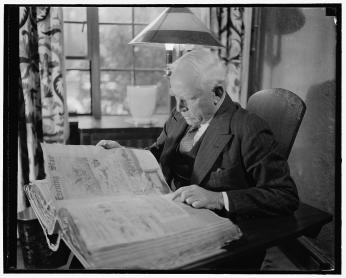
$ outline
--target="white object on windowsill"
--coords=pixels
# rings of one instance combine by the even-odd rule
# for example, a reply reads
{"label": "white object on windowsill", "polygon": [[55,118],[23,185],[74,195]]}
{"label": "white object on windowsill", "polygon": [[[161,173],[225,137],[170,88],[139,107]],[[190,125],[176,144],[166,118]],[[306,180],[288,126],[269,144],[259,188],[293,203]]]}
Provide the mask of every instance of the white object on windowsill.
{"label": "white object on windowsill", "polygon": [[129,108],[134,124],[148,124],[152,123],[152,117],[154,113],[156,108],[157,90],[157,85],[148,85],[144,86],[144,85],[139,86],[127,85],[127,96]]}

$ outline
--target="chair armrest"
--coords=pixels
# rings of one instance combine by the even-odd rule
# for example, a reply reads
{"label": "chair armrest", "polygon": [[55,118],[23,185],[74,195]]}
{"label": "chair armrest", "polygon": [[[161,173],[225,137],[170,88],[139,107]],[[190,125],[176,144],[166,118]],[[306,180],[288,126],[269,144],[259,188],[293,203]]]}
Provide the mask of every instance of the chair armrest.
{"label": "chair armrest", "polygon": [[297,240],[308,252],[313,258],[315,260],[320,264],[321,270],[334,270],[335,268],[334,261],[330,258],[319,248],[307,238],[303,236],[297,239]]}

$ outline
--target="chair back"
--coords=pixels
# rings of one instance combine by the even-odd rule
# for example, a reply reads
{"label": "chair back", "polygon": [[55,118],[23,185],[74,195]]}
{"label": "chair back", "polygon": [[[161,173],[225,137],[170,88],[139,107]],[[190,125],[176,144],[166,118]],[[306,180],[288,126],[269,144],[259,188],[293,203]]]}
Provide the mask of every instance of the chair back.
{"label": "chair back", "polygon": [[306,106],[303,100],[298,96],[290,91],[280,88],[268,89],[257,92],[248,99],[247,110],[257,115],[266,121],[273,133],[279,145],[279,151],[283,157],[287,159],[291,150],[306,109]]}

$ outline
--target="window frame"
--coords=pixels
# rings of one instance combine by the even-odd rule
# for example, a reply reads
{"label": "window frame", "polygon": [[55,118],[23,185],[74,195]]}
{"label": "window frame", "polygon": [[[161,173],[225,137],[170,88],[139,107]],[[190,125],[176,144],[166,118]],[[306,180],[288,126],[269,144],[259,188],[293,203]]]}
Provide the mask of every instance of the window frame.
{"label": "window frame", "polygon": [[[132,39],[135,35],[135,26],[146,26],[148,23],[135,22],[135,7],[131,7],[131,22],[112,22],[100,23],[99,20],[98,7],[86,7],[86,22],[82,21],[75,21],[67,20],[63,23],[87,23],[87,56],[65,56],[65,60],[84,59],[89,61],[90,82],[91,110],[91,114],[79,114],[71,113],[70,116],[78,116],[89,115],[99,120],[102,116],[101,101],[101,71],[112,71],[131,72],[131,85],[136,84],[136,72],[152,72],[150,73],[158,72],[165,73],[165,68],[154,68],[150,67],[146,68],[137,68],[135,62],[136,58],[135,49],[136,46],[131,46],[132,56],[134,60],[131,68],[100,68],[100,39],[99,37],[101,25],[114,25],[131,26],[132,34],[131,33]],[[122,116],[116,114],[114,115],[103,115],[106,116]],[[75,69],[81,71],[83,69]]]}
{"label": "window frame", "polygon": [[[65,62],[68,60],[84,60],[88,62],[89,63],[89,67],[88,69],[74,68],[65,69],[65,71],[73,71],[71,70],[84,71],[89,72],[90,82],[91,85],[91,72],[90,68],[91,66],[91,62],[89,52],[90,47],[89,44],[90,43],[88,37],[89,39],[88,33],[87,35],[87,52],[85,56],[81,56],[75,55],[69,56],[65,55],[64,57],[65,61],[64,65],[68,64]],[[86,19],[87,20],[80,20],[82,21],[74,20],[63,20],[64,28],[66,23],[69,24],[82,24],[84,29],[85,24],[86,26],[87,24],[87,33],[89,28],[87,19],[88,17],[86,13]],[[93,111],[92,110],[92,105],[90,108],[90,113],[79,113],[69,112],[69,116],[91,116]],[[90,90],[90,99],[92,96],[91,88]],[[86,11],[87,13],[88,8],[86,6]],[[91,98],[91,102],[92,102],[92,100]]]}
{"label": "window frame", "polygon": [[99,119],[101,118],[101,102],[100,79],[100,68],[99,45],[99,41],[98,8],[96,7],[87,7],[87,27],[88,32],[87,36],[88,46],[88,54],[90,61],[90,69],[91,101],[91,114],[94,118]]}

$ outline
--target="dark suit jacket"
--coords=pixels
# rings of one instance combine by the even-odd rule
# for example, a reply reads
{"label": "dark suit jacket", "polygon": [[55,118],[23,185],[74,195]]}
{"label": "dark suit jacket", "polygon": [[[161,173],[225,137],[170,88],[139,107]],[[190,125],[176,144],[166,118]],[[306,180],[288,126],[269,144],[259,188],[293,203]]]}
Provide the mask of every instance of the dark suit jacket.
{"label": "dark suit jacket", "polygon": [[[228,95],[210,123],[204,135],[198,152],[195,161],[191,177],[191,184],[196,184],[208,190],[217,191],[224,191],[228,194],[230,211],[228,216],[237,216],[268,215],[290,213],[298,207],[299,200],[295,184],[290,176],[287,161],[280,156],[276,150],[277,144],[267,124],[259,117],[243,109],[231,100]],[[149,148],[160,163],[164,174],[169,184],[172,178],[171,171],[172,156],[188,125],[181,114],[174,110],[164,126],[163,130],[156,143]]]}

